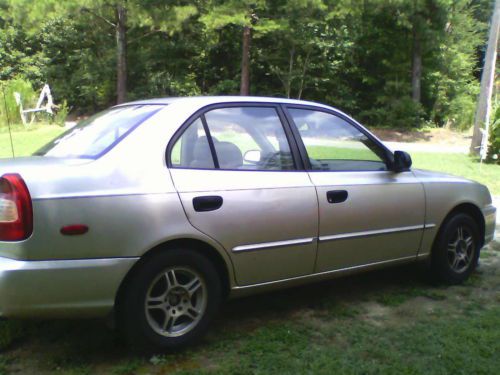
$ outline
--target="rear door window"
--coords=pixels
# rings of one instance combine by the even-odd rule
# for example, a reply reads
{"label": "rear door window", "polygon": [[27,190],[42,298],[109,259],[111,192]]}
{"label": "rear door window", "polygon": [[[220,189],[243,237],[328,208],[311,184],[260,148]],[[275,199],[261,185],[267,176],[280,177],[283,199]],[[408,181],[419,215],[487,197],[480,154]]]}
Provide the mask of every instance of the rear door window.
{"label": "rear door window", "polygon": [[218,108],[208,111],[195,120],[175,143],[170,156],[172,167],[215,169],[240,170],[295,170],[295,164],[284,128],[276,108],[272,107],[243,106],[237,107]]}

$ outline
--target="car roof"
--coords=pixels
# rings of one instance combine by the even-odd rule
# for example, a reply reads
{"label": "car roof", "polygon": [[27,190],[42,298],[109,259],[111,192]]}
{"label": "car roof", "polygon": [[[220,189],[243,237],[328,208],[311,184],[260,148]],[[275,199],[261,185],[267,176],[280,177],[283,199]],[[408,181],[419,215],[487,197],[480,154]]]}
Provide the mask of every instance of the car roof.
{"label": "car roof", "polygon": [[292,99],[271,97],[249,96],[193,96],[191,97],[171,97],[157,98],[141,100],[120,104],[119,106],[128,105],[167,105],[182,102],[190,102],[194,105],[198,105],[202,106],[221,103],[266,103],[311,105],[332,109],[332,107],[318,103],[308,101]]}

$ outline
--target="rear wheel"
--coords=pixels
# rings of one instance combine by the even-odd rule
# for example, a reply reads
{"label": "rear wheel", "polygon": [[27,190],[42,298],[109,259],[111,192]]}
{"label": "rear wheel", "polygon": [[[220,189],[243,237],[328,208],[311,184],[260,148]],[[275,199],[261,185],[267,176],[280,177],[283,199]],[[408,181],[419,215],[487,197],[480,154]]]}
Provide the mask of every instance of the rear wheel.
{"label": "rear wheel", "polygon": [[431,268],[434,278],[445,283],[454,284],[460,283],[467,279],[476,267],[479,255],[480,247],[480,239],[478,226],[472,218],[465,214],[460,213],[453,216],[444,223],[435,242],[431,262]]}
{"label": "rear wheel", "polygon": [[118,307],[120,329],[132,345],[150,349],[170,349],[179,348],[192,343],[199,339],[205,332],[211,319],[216,312],[221,302],[221,283],[215,268],[208,258],[192,250],[173,249],[155,255],[143,261],[128,282]]}

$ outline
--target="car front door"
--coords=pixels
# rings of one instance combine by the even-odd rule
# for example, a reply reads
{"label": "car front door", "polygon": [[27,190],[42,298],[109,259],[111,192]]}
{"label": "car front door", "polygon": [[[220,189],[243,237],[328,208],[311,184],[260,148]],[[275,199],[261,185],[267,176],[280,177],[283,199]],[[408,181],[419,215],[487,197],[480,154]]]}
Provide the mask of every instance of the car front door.
{"label": "car front door", "polygon": [[249,285],[311,274],[314,269],[317,245],[318,211],[316,191],[306,171],[297,169],[299,161],[294,158],[294,141],[289,128],[284,126],[282,109],[277,106],[255,105],[217,105],[194,115],[180,130],[170,143],[167,153],[170,172],[188,218],[194,227],[218,241],[230,255],[234,268],[238,285]]}
{"label": "car front door", "polygon": [[382,145],[362,128],[342,115],[330,111],[308,107],[288,107],[287,112],[288,119],[295,126],[294,131],[303,144],[299,144],[312,181],[316,187],[319,206],[319,239],[316,272],[322,272],[407,259],[417,256],[424,227],[425,209],[425,200],[423,187],[410,170],[396,173],[388,169],[386,159],[389,153]]}

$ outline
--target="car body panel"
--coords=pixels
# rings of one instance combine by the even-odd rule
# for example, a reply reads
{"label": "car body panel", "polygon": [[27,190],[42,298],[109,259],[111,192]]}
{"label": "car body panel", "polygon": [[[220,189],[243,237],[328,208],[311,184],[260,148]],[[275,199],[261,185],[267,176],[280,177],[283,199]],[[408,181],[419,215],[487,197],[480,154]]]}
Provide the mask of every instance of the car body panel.
{"label": "car body panel", "polygon": [[115,300],[116,292],[128,272],[139,258],[128,258],[35,261],[22,261],[5,258],[0,258],[0,317],[38,318],[51,317],[83,317],[104,316],[112,310]]}
{"label": "car body panel", "polygon": [[[425,199],[422,185],[411,172],[396,173],[389,171],[365,172],[310,172],[311,179],[317,188],[318,194],[320,220],[318,256],[316,272],[321,272],[417,255],[424,226],[425,212]],[[343,190],[348,193],[347,199],[340,203],[328,203],[327,192]]]}
{"label": "car body panel", "polygon": [[493,233],[495,228],[495,220],[496,210],[492,205],[491,195],[485,186],[464,178],[436,172],[414,169],[413,172],[418,179],[423,183],[426,196],[426,223],[431,223],[436,225],[425,232],[419,254],[430,254],[432,250],[432,245],[440,227],[448,214],[456,207],[462,204],[471,204],[480,210],[488,213],[488,224],[485,231],[485,243],[489,242],[493,237]]}
{"label": "car body panel", "polygon": [[[306,172],[293,172],[235,171],[171,169],[172,178],[179,192],[188,220],[200,231],[208,234],[221,244],[229,252],[236,271],[237,285],[245,285],[313,273],[316,256],[316,242],[312,240],[317,236],[318,214],[315,190]],[[195,212],[193,205],[194,197],[214,195],[223,197],[223,204],[220,209],[209,212]]]}

